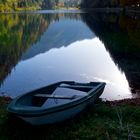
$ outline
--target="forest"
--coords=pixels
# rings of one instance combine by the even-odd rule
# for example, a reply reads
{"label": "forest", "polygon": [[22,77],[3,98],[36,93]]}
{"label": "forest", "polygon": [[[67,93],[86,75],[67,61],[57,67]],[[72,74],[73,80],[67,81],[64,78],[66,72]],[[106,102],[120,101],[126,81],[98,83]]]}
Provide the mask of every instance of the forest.
{"label": "forest", "polygon": [[13,11],[28,10],[34,10],[46,8],[52,8],[58,0],[0,0],[0,12],[3,12],[8,11],[6,12]]}
{"label": "forest", "polygon": [[13,11],[28,10],[32,10],[47,9],[56,9],[60,7],[78,7],[76,6],[80,5],[81,0],[0,0],[0,12],[9,12]]}
{"label": "forest", "polygon": [[0,0],[0,12],[9,12],[14,11],[27,10],[31,10],[48,9],[56,9],[64,7],[68,8],[69,7],[73,7],[90,8],[95,8],[112,7],[140,7],[140,0]]}
{"label": "forest", "polygon": [[140,5],[140,0],[82,0],[81,6],[85,8],[96,8],[111,7],[127,7],[125,6],[130,7],[139,7]]}

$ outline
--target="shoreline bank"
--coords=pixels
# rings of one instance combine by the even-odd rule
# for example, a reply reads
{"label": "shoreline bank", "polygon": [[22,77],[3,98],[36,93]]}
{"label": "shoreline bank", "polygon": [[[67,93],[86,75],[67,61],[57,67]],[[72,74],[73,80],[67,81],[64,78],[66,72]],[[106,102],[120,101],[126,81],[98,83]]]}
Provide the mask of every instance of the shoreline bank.
{"label": "shoreline bank", "polygon": [[[115,140],[116,139],[128,139],[128,137],[132,139],[135,139],[140,138],[140,122],[139,118],[140,114],[140,105],[138,104],[133,105],[131,104],[127,104],[128,103],[128,99],[123,100],[126,104],[122,106],[122,103],[117,103],[121,101],[116,101],[112,103],[112,101],[102,102],[100,102],[96,104],[92,107],[88,108],[83,112],[72,119],[62,123],[53,125],[37,126],[32,126],[28,124],[27,124],[14,116],[13,116],[6,111],[7,106],[11,100],[11,98],[7,97],[2,98],[1,96],[0,98],[0,140],[13,139],[20,139],[24,140],[29,139],[38,140],[38,139],[42,140],[46,139],[53,140],[58,139],[69,140],[76,139],[83,140],[98,139],[102,140],[109,139]],[[130,102],[134,101],[134,99],[129,99],[129,103]],[[139,102],[139,99],[135,99],[138,100]]]}
{"label": "shoreline bank", "polygon": [[[51,9],[47,9],[45,10],[81,10],[89,12],[99,12],[103,13],[101,12],[110,13],[127,13],[125,14],[133,13],[140,14],[140,8],[133,8],[125,7],[127,8],[116,7],[114,8],[110,7],[107,7],[103,8],[91,8],[85,9],[87,8],[80,8],[82,9],[78,8],[65,8]],[[28,8],[25,10],[26,9],[21,9],[16,11],[12,10],[14,11],[8,11],[0,12],[0,14],[9,13],[15,13],[26,12],[24,13],[29,12],[30,12],[34,11],[32,12],[39,11],[44,11],[45,9],[40,9],[41,8],[33,9]]]}

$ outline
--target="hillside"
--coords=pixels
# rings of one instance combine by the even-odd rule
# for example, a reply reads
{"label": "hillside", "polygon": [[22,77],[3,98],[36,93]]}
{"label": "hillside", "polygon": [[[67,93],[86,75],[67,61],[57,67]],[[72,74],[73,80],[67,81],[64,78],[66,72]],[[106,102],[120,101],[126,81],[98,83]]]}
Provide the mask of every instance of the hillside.
{"label": "hillside", "polygon": [[82,0],[59,0],[59,4],[63,5],[65,7],[78,7],[80,5],[81,1]]}
{"label": "hillside", "polygon": [[0,12],[9,12],[14,11],[27,10],[31,10],[46,9],[53,9],[61,7],[78,7],[76,6],[80,5],[81,0],[0,0]]}
{"label": "hillside", "polygon": [[135,8],[140,6],[140,0],[82,0],[82,4],[81,4],[83,8],[99,8],[110,7],[114,7],[114,8],[118,7],[122,8],[120,7],[132,7],[130,8],[134,7],[135,7]]}

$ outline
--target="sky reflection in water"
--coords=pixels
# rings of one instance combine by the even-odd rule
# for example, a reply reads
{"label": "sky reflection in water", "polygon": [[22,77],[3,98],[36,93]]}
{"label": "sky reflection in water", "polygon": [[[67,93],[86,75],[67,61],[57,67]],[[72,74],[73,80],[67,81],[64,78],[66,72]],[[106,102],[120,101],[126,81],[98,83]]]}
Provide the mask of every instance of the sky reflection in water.
{"label": "sky reflection in water", "polygon": [[52,49],[47,52],[37,55],[30,59],[20,62],[12,72],[11,76],[7,78],[4,84],[5,85],[2,90],[7,92],[12,96],[16,96],[20,93],[23,93],[31,90],[57,81],[66,80],[73,80],[81,82],[96,81],[103,81],[107,83],[107,85],[103,94],[101,97],[105,99],[118,99],[126,97],[131,97],[131,92],[130,94],[128,83],[125,76],[117,67],[114,63],[109,54],[105,49],[104,45],[100,41],[97,37],[92,39],[87,39],[80,41],[75,42],[66,47],[62,46],[61,48],[57,49]]}
{"label": "sky reflection in water", "polygon": [[[48,27],[44,32],[40,39],[29,47],[22,55],[21,59],[6,78],[0,88],[0,93],[4,93],[9,96],[14,97],[24,93],[47,85],[58,81],[65,80],[70,80],[80,82],[98,81],[102,81],[107,83],[106,87],[101,97],[104,99],[112,100],[124,98],[132,97],[127,80],[124,73],[119,70],[110,56],[109,52],[105,48],[104,44],[95,35],[84,22],[80,19],[80,15],[72,15],[77,17],[75,19],[71,17],[69,18],[60,15],[59,20],[47,21],[46,22],[50,23]],[[48,18],[52,19],[53,14]]]}

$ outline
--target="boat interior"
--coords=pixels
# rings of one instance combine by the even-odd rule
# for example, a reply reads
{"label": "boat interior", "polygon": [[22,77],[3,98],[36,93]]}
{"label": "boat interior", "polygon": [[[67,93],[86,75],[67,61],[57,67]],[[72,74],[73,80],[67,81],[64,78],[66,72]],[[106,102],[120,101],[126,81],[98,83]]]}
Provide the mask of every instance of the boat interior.
{"label": "boat interior", "polygon": [[93,89],[94,87],[90,85],[72,85],[63,83],[59,85],[48,86],[50,87],[39,89],[34,91],[29,94],[27,94],[21,98],[19,98],[17,102],[17,106],[39,107],[45,108],[54,107],[56,106],[65,104],[81,98],[84,96],[87,96],[89,91]]}

